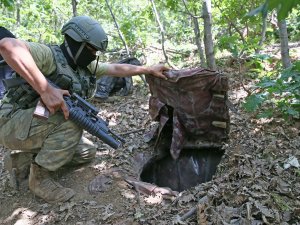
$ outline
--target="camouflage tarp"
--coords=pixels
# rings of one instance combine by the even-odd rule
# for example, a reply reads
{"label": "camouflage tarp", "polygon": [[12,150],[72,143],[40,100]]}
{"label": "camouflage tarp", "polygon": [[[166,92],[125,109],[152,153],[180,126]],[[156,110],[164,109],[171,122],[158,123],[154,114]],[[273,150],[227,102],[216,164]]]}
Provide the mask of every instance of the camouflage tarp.
{"label": "camouflage tarp", "polygon": [[175,70],[171,70],[166,73],[168,80],[164,80],[151,76],[147,76],[146,79],[149,85],[151,94],[149,105],[150,115],[152,119],[159,122],[159,126],[156,130],[151,132],[149,139],[156,137],[156,142],[155,146],[156,150],[162,145],[169,144],[170,152],[174,160],[177,159],[182,149],[187,148],[221,147],[223,142],[228,138],[229,124],[229,115],[228,108],[226,104],[227,99],[228,83],[227,77],[218,72],[201,68],[192,68],[194,69]]}

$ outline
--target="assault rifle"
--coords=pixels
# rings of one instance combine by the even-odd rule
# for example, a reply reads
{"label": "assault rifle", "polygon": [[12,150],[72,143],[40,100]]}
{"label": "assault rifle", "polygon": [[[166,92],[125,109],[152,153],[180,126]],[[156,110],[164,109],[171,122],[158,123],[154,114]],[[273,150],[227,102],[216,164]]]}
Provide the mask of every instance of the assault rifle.
{"label": "assault rifle", "polygon": [[[80,127],[85,130],[113,148],[116,149],[121,146],[121,142],[125,143],[124,139],[113,132],[108,128],[108,123],[101,118],[96,115],[100,112],[94,106],[82,98],[78,94],[74,93],[70,96],[64,96],[64,99],[69,110],[69,119]],[[40,100],[39,101],[34,112],[34,116],[45,119],[49,118],[49,111]],[[3,80],[7,89],[23,83],[26,83],[25,79],[19,78],[12,78]],[[50,84],[57,88],[60,88],[55,84],[48,80]]]}

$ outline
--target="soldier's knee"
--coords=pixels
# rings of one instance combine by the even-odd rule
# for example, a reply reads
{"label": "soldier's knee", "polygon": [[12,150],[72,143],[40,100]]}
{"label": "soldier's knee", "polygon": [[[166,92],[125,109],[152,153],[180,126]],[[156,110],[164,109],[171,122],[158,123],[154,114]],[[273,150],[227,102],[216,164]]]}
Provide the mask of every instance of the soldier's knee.
{"label": "soldier's knee", "polygon": [[73,164],[81,164],[90,162],[95,158],[96,154],[96,148],[94,147],[90,147],[92,148],[84,148],[78,149],[76,150],[71,162]]}

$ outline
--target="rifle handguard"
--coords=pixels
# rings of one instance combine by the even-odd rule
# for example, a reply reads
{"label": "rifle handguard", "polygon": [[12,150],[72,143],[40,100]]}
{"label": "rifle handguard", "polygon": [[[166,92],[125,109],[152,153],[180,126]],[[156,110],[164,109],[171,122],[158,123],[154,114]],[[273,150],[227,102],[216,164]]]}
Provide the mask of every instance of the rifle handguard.
{"label": "rifle handguard", "polygon": [[92,119],[96,121],[92,121],[90,117],[79,107],[70,107],[70,98],[69,100],[65,98],[67,104],[69,108],[69,118],[74,122],[80,127],[87,131],[89,133],[97,137],[105,143],[112,147],[112,148],[116,149],[121,146],[121,142],[118,141],[108,134],[109,132],[108,127],[107,129],[106,124],[103,124],[103,122],[97,118]]}

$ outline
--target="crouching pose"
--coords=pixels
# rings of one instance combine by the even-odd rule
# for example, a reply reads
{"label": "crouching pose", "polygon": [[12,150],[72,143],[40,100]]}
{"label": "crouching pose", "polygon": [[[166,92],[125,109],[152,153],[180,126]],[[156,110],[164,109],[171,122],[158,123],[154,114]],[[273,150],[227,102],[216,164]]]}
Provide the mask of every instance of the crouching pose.
{"label": "crouching pose", "polygon": [[[68,119],[69,112],[63,97],[73,92],[85,98],[91,98],[95,92],[97,79],[102,75],[118,76],[122,77],[134,75],[147,74],[165,79],[163,72],[168,69],[162,65],[157,65],[148,67],[125,64],[112,64],[102,63],[96,60],[98,51],[106,51],[108,40],[106,34],[98,22],[87,16],[74,17],[65,24],[62,29],[64,40],[61,45],[47,45],[29,42],[11,38],[5,38],[0,41],[0,53],[8,65],[21,77],[25,79],[26,83],[10,88],[4,97],[0,107],[0,144],[12,150],[20,150],[25,154],[29,152],[34,155],[30,168],[29,179],[29,189],[37,196],[50,203],[65,202],[76,194],[72,189],[64,187],[50,177],[49,171],[55,171],[59,168],[69,163],[76,164],[86,163],[92,160],[96,153],[96,147],[89,139],[82,137],[83,131],[77,125]],[[33,112],[39,98],[51,113],[49,120],[42,120],[33,116]],[[49,84],[48,79],[62,88],[60,90]]]}

